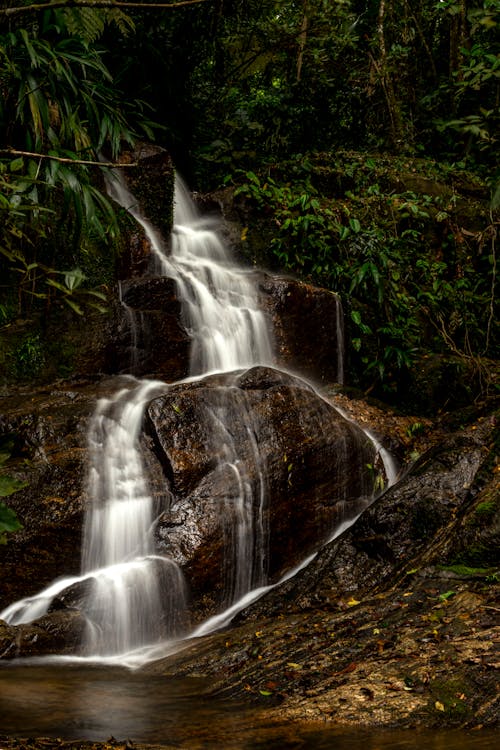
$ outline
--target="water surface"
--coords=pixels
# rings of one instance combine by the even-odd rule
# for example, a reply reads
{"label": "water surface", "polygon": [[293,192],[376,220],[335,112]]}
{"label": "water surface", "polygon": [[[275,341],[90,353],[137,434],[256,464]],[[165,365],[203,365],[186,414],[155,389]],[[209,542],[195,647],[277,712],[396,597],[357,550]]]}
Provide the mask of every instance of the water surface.
{"label": "water surface", "polygon": [[426,750],[492,750],[497,747],[498,734],[491,732],[437,732],[352,730],[319,723],[282,722],[279,718],[279,710],[271,712],[230,701],[220,701],[208,697],[209,682],[201,678],[168,679],[113,667],[82,664],[67,665],[16,662],[0,664],[0,733],[4,735],[30,737],[59,737],[68,741],[82,739],[104,741],[112,737],[137,743],[155,743],[192,750],[215,748],[222,750],[281,750],[299,748],[303,750]]}

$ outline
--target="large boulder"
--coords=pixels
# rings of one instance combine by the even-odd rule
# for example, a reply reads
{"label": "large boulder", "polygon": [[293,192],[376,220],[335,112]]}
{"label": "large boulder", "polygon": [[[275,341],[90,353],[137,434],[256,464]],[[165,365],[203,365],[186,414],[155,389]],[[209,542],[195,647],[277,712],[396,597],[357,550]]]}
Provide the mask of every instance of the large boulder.
{"label": "large boulder", "polygon": [[[271,592],[264,602],[253,605],[252,616],[282,612],[283,599],[293,602],[295,607],[328,606],[339,599],[347,601],[352,595],[357,599],[395,587],[408,585],[414,576],[425,578],[428,574],[427,567],[459,564],[462,569],[498,567],[499,517],[499,480],[492,468],[487,446],[495,437],[495,420],[482,419],[471,427],[449,435],[419,458],[404,475],[364,512],[357,522],[338,539],[325,546],[309,566],[275,592]],[[493,475],[490,483],[483,487],[485,477]]]}
{"label": "large boulder", "polygon": [[[363,432],[336,411],[304,381],[269,368],[255,368],[245,372],[212,376],[203,380],[172,385],[166,395],[153,399],[146,411],[141,442],[153,495],[162,511],[156,529],[159,552],[172,558],[183,570],[191,588],[194,620],[215,612],[250,587],[278,579],[326,540],[345,513],[354,515],[369,502],[374,486],[375,448]],[[88,502],[85,478],[88,464],[87,435],[89,420],[99,397],[108,397],[125,384],[118,377],[99,383],[60,384],[28,393],[22,389],[0,400],[0,436],[9,441],[11,454],[3,470],[26,485],[6,499],[24,526],[0,550],[2,577],[0,610],[17,600],[35,594],[59,577],[78,575],[81,564],[81,534],[83,515]],[[80,607],[80,588],[73,597],[59,596],[57,608]]]}
{"label": "large boulder", "polygon": [[372,442],[363,431],[346,419],[302,380],[269,368],[258,367],[239,374],[210,376],[201,381],[173,386],[167,394],[153,400],[147,408],[145,430],[149,439],[144,443],[169,481],[171,494],[170,506],[159,518],[157,533],[160,548],[182,567],[190,585],[196,617],[214,613],[242,592],[242,576],[248,588],[277,580],[325,542],[346,515],[355,516],[369,501],[374,491],[376,451]]}

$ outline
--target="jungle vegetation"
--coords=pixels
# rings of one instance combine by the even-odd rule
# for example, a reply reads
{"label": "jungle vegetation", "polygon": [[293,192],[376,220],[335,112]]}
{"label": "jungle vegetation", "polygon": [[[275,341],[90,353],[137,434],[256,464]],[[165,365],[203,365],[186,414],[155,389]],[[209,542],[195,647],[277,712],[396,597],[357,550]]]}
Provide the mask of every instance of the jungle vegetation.
{"label": "jungle vegetation", "polygon": [[[136,139],[154,140],[167,149],[191,186],[198,190],[231,189],[248,220],[241,239],[248,258],[340,291],[345,301],[351,344],[353,378],[366,390],[395,391],[419,358],[450,354],[478,378],[480,394],[492,385],[489,364],[497,355],[495,325],[496,246],[500,197],[498,155],[500,72],[498,34],[499,0],[323,0],[181,0],[169,3],[78,0],[32,3],[27,0],[5,0],[0,7],[0,320],[4,332],[19,320],[64,304],[82,316],[93,306],[105,310],[119,230],[116,214],[104,190],[103,174]],[[36,373],[44,353],[37,332],[23,339],[8,365],[12,377]]]}

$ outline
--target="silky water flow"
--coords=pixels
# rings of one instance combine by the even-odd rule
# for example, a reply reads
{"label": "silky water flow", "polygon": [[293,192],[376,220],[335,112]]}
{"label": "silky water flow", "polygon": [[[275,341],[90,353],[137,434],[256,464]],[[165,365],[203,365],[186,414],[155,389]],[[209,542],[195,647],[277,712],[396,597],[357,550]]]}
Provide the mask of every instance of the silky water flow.
{"label": "silky water flow", "polygon": [[[82,608],[88,623],[82,652],[89,658],[108,658],[127,663],[126,654],[137,653],[137,661],[130,657],[129,664],[140,664],[162,654],[160,645],[187,636],[199,636],[226,625],[238,611],[278,584],[267,585],[266,568],[268,533],[265,510],[268,499],[265,467],[254,439],[252,449],[258,480],[252,484],[246,475],[229,427],[231,420],[241,419],[252,437],[252,418],[243,396],[230,412],[226,407],[223,387],[209,408],[213,444],[217,446],[231,480],[224,506],[226,558],[226,610],[190,632],[186,624],[186,586],[181,571],[172,560],[155,552],[154,523],[162,509],[155,506],[146,482],[139,441],[144,412],[149,402],[170,387],[162,382],[131,378],[110,398],[100,399],[89,427],[88,507],[84,524],[81,576],[62,579],[38,594],[9,606],[0,616],[12,625],[32,621],[46,612],[54,598],[70,586],[82,585],[84,593]],[[119,177],[109,183],[110,196],[129,211],[143,228],[149,240],[159,275],[174,278],[182,307],[182,319],[191,340],[190,367],[191,379],[217,372],[229,373],[257,365],[275,366],[271,331],[259,304],[251,273],[235,266],[226,247],[207,219],[200,216],[180,178],[176,180],[171,253],[152,225],[142,217],[135,200]],[[342,312],[339,301],[337,320],[338,381],[343,379]],[[367,433],[382,458],[389,483],[395,480],[395,469],[387,452]],[[358,509],[332,530],[331,539],[341,533],[360,514]],[[287,579],[312,560],[313,554],[286,575]]]}

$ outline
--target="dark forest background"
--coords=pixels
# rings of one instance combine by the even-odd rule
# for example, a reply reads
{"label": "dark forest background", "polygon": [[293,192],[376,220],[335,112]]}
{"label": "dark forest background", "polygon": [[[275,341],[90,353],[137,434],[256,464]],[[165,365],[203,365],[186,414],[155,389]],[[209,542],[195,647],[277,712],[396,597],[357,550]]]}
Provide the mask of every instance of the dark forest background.
{"label": "dark forest background", "polygon": [[336,291],[343,296],[349,340],[351,381],[367,391],[394,398],[411,391],[415,369],[438,361],[441,380],[461,384],[465,399],[479,398],[492,391],[498,340],[495,325],[496,246],[500,197],[498,157],[499,97],[498,0],[295,0],[191,0],[175,3],[54,2],[49,5],[15,1],[0,4],[0,334],[3,344],[0,362],[5,380],[42,377],[51,354],[50,338],[39,322],[67,307],[77,316],[105,314],[116,271],[116,256],[120,251],[120,218],[103,189],[102,172],[138,139],[153,141],[167,149],[192,189],[204,193],[219,191],[237,207],[242,225],[240,254],[248,261],[293,274]]}

